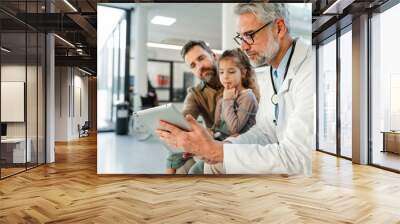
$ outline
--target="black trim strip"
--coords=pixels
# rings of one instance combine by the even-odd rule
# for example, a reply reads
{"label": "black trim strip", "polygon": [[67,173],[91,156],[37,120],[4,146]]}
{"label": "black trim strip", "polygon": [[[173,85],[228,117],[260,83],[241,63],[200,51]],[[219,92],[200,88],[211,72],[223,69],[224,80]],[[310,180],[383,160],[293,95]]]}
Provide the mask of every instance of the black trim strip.
{"label": "black trim strip", "polygon": [[[2,71],[1,73],[2,69],[2,53],[0,49],[0,124],[2,123],[1,120],[1,85]],[[2,144],[0,144],[0,181],[2,178],[2,172],[1,174],[2,167],[1,156],[2,148]],[[0,21],[0,48],[2,45],[2,24]]]}
{"label": "black trim strip", "polygon": [[352,161],[352,159],[348,157],[344,156],[339,156],[334,153],[333,153],[319,149],[316,149],[316,151],[331,155],[332,156],[348,160]]}
{"label": "black trim strip", "polygon": [[315,60],[316,78],[316,116],[316,137],[316,148],[319,148],[319,45],[315,45]]}
{"label": "black trim strip", "polygon": [[341,34],[340,30],[337,30],[336,35],[336,154],[341,157],[341,106],[340,108],[341,99],[340,94],[341,96],[341,87],[340,89],[341,81],[341,74],[340,53],[340,40]]}
{"label": "black trim strip", "polygon": [[[25,170],[27,170],[27,163],[28,159],[27,152],[28,145],[27,138],[28,127],[27,110],[27,92],[28,72],[28,31],[27,33],[28,28],[28,24],[24,23],[26,24],[25,35],[25,86],[24,91],[25,91],[24,95],[25,97],[24,108],[25,136]],[[25,1],[25,12],[27,12],[27,1]],[[27,21],[27,13],[25,13],[25,21]]]}

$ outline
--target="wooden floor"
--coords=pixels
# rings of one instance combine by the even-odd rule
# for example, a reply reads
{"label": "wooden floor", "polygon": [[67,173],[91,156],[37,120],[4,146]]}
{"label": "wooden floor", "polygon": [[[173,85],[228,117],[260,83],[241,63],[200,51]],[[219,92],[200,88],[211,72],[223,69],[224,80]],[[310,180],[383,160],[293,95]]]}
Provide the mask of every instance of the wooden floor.
{"label": "wooden floor", "polygon": [[373,157],[372,159],[374,164],[380,165],[382,166],[391,168],[396,170],[400,170],[400,154],[392,153],[393,152],[388,152],[374,151]]}
{"label": "wooden floor", "polygon": [[23,168],[1,168],[1,176],[2,178],[5,177],[21,172],[26,170],[25,167]]}
{"label": "wooden floor", "polygon": [[56,163],[40,167],[0,181],[0,223],[173,223],[374,223],[400,223],[400,175],[368,166],[351,165],[350,161],[336,158],[322,153],[314,153],[313,176],[309,178],[301,177],[260,176],[210,177],[183,177],[97,176],[96,171],[96,137],[90,137],[68,144],[57,144]]}

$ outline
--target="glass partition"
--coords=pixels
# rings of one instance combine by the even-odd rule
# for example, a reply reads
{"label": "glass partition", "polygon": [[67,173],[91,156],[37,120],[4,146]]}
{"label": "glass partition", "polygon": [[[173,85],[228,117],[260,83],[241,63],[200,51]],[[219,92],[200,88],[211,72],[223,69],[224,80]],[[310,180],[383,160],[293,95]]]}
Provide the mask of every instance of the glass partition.
{"label": "glass partition", "polygon": [[[37,166],[37,165],[45,163],[45,92],[45,63],[46,57],[45,46],[46,42],[45,35],[31,26],[22,22],[9,15],[0,12],[0,80],[1,104],[0,106],[1,116],[0,173],[1,179]],[[43,13],[46,8],[43,8],[45,1],[1,1],[0,7],[5,7],[15,12],[17,18],[25,18],[26,12],[31,13]]]}
{"label": "glass partition", "polygon": [[26,95],[27,87],[26,83],[27,73],[27,37],[26,33],[15,33],[11,32],[1,34],[1,46],[3,50],[1,50],[1,99],[1,121],[2,127],[1,152],[2,169],[1,172],[3,178],[19,172],[26,170],[26,162],[31,162],[31,158],[32,152],[29,147],[31,142],[26,140],[27,129],[26,120]]}
{"label": "glass partition", "polygon": [[381,13],[375,15],[371,18],[372,42],[372,53],[371,92],[371,131],[372,143],[371,160],[372,164],[395,170],[400,171],[400,105],[399,101],[400,91],[400,69],[398,57],[398,53],[400,50],[400,45],[398,39],[398,32],[395,28],[400,20],[400,6],[399,4]]}
{"label": "glass partition", "polygon": [[191,72],[188,66],[183,62],[179,63],[180,62],[174,62],[173,65],[173,92],[174,90],[173,97],[173,102],[183,102],[187,93],[187,89],[190,87],[195,86],[194,80],[194,76]]}
{"label": "glass partition", "polygon": [[170,62],[158,61],[148,61],[147,66],[148,75],[148,79],[150,83],[155,89],[158,99],[161,102],[170,102],[170,91],[171,79],[170,68],[171,64]]}
{"label": "glass partition", "polygon": [[318,111],[319,115],[318,132],[318,149],[327,152],[336,154],[336,91],[336,40],[334,36],[331,40],[319,46],[318,51],[318,75],[319,73],[318,82],[318,103],[319,107]]}
{"label": "glass partition", "polygon": [[352,37],[351,26],[350,30],[341,35],[340,40],[340,129],[340,133],[341,145],[340,149],[341,155],[345,157],[352,158]]}

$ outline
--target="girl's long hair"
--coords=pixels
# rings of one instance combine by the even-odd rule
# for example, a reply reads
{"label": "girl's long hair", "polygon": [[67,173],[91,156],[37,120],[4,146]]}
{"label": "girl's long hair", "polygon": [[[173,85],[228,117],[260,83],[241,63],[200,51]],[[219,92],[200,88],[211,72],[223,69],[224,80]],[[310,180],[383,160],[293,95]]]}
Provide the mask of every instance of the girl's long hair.
{"label": "girl's long hair", "polygon": [[256,98],[259,103],[260,98],[260,94],[259,87],[256,80],[255,76],[255,72],[247,56],[241,49],[237,48],[236,49],[228,50],[224,51],[220,57],[218,61],[218,66],[222,60],[228,59],[232,59],[239,68],[244,76],[241,76],[242,84],[244,88],[248,89],[252,89],[253,92],[256,97]]}

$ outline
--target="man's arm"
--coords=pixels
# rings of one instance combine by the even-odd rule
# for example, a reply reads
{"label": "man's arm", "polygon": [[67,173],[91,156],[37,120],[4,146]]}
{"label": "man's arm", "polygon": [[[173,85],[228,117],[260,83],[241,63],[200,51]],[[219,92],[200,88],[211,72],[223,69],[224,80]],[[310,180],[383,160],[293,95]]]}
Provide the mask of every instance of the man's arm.
{"label": "man's arm", "polygon": [[[287,126],[285,127],[284,136],[279,140],[279,144],[276,143],[264,145],[256,144],[224,144],[224,165],[227,173],[262,173],[285,174],[294,174],[303,173],[307,175],[311,175],[311,153],[314,146],[314,132],[315,88],[313,75],[310,73],[302,76],[298,82],[294,102],[296,102],[296,107],[289,119]],[[233,143],[237,142],[233,138]]]}
{"label": "man's arm", "polygon": [[199,106],[196,100],[195,95],[193,88],[189,88],[188,91],[188,93],[184,101],[184,104],[182,114],[185,116],[189,114],[196,119],[197,119],[200,114]]}

